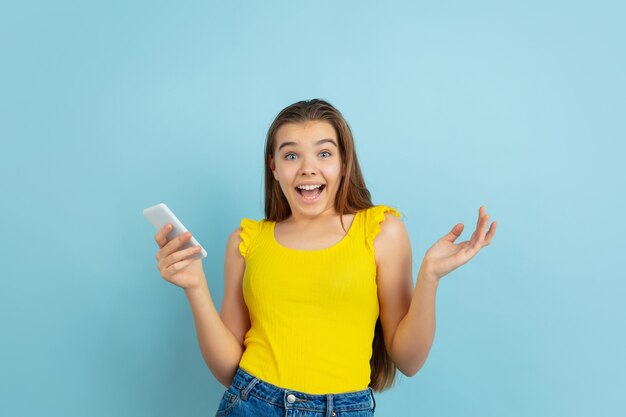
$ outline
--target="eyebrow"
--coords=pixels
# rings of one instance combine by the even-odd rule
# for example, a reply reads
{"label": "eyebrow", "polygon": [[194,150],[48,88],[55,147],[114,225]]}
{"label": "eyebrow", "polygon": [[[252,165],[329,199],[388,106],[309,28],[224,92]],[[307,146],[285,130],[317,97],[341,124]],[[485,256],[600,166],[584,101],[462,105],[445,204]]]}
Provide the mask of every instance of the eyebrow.
{"label": "eyebrow", "polygon": [[[329,138],[325,138],[320,140],[316,142],[316,145],[320,145],[324,143],[332,143],[336,148],[337,146],[337,145],[334,140],[333,140]],[[295,146],[299,145],[295,142],[284,142],[278,147],[277,151],[280,151],[283,147],[290,146]]]}

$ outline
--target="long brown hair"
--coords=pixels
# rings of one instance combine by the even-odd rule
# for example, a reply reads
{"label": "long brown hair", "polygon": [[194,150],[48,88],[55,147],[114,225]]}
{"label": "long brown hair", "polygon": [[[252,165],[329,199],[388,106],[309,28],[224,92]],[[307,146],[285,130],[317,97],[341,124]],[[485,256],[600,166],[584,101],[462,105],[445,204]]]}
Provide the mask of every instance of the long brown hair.
{"label": "long brown hair", "polygon": [[[349,126],[340,112],[328,102],[320,99],[311,99],[297,102],[285,108],[278,114],[268,130],[265,146],[265,215],[267,220],[279,222],[288,218],[291,213],[291,208],[277,181],[274,179],[270,165],[270,161],[274,156],[276,145],[276,133],[283,124],[290,123],[302,123],[310,121],[324,121],[330,123],[334,128],[337,134],[340,153],[342,161],[345,165],[345,174],[342,178],[335,199],[335,207],[340,216],[341,224],[344,229],[343,214],[353,214],[360,210],[368,208],[373,206],[370,193],[366,186],[358,161],[351,131]],[[392,387],[394,383],[396,374],[396,368],[385,347],[382,326],[379,317],[376,323],[370,362],[371,373],[369,386],[375,391],[379,392]]]}

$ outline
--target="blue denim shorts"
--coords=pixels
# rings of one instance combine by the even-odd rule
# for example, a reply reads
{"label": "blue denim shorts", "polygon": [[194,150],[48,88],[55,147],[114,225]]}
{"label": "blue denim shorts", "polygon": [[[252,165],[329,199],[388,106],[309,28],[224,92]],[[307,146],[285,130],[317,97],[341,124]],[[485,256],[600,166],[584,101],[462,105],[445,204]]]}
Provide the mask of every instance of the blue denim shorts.
{"label": "blue denim shorts", "polygon": [[269,417],[373,417],[376,405],[371,387],[364,390],[337,394],[310,394],[288,389],[284,389],[266,382],[250,374],[239,367],[230,386],[225,391],[216,413],[216,417],[222,417],[226,416],[237,417],[252,416]]}

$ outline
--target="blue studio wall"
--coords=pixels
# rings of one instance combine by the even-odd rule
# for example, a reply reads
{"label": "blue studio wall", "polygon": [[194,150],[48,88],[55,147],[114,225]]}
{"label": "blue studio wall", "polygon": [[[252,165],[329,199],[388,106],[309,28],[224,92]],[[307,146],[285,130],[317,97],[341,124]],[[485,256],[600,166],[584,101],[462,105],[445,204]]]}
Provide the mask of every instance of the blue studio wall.
{"label": "blue studio wall", "polygon": [[182,290],[162,280],[156,267],[155,229],[141,216],[144,207],[166,202],[209,251],[203,265],[217,309],[223,296],[223,261],[226,239],[244,217],[263,217],[263,148],[266,131],[280,109],[298,100],[324,98],[341,110],[353,131],[362,168],[375,203],[392,205],[401,211],[411,239],[415,277],[425,251],[457,223],[466,224],[461,240],[470,239],[481,204],[499,225],[494,242],[469,263],[441,279],[437,297],[437,329],[430,356],[417,376],[401,376],[393,389],[377,395],[376,415],[489,417],[626,416],[626,371],[624,234],[626,50],[625,5],[616,1],[477,1],[473,2],[273,1],[58,1],[3,2],[0,6],[0,100],[1,180],[0,407],[1,416],[213,416],[224,389],[207,369],[199,352],[192,315]]}

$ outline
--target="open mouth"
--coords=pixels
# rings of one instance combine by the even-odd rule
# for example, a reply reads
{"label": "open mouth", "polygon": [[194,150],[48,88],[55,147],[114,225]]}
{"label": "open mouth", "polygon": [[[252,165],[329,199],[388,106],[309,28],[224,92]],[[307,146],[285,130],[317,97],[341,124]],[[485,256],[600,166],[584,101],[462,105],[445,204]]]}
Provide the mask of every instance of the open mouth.
{"label": "open mouth", "polygon": [[296,191],[306,200],[315,200],[322,192],[325,189],[326,185],[321,185],[321,186],[315,189],[309,190],[302,189],[298,187],[296,187]]}

